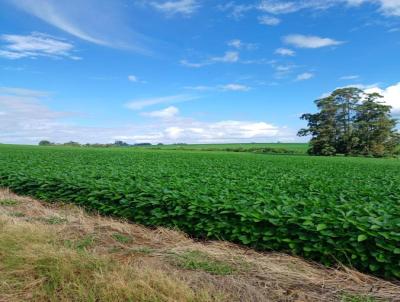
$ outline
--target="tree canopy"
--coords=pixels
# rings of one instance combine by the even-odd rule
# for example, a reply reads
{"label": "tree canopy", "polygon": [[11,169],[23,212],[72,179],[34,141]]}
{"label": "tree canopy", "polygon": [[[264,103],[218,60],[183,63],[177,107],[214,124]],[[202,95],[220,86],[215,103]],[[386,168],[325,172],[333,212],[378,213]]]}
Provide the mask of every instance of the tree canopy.
{"label": "tree canopy", "polygon": [[400,135],[396,129],[397,120],[391,117],[391,107],[381,102],[382,96],[376,93],[367,93],[357,88],[343,88],[336,90],[328,96],[315,101],[318,111],[314,114],[307,113],[302,115],[301,119],[308,121],[308,127],[301,129],[298,133],[299,136],[311,136],[309,153],[315,155],[331,155],[342,154],[349,155],[382,156],[391,155],[397,152],[397,148],[400,142]]}

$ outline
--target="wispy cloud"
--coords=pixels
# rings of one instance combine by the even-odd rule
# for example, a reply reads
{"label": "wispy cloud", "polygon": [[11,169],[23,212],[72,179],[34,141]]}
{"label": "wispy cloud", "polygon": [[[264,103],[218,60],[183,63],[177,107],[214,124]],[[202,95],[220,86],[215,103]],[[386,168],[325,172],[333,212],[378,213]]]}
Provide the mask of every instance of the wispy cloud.
{"label": "wispy cloud", "polygon": [[281,20],[279,18],[271,16],[264,15],[264,16],[257,17],[260,24],[271,26],[275,26],[281,23]]}
{"label": "wispy cloud", "polygon": [[180,64],[184,66],[194,68],[198,68],[217,63],[235,63],[239,61],[239,56],[240,58],[239,52],[235,51],[228,51],[222,56],[216,56],[200,62],[191,62],[185,59],[180,61]]}
{"label": "wispy cloud", "polygon": [[222,90],[227,91],[249,91],[251,88],[248,86],[240,84],[232,83],[230,84],[228,84],[220,86]]}
{"label": "wispy cloud", "polygon": [[172,15],[181,14],[179,15],[189,16],[196,12],[201,6],[197,0],[179,0],[175,1],[164,1],[162,2],[158,1],[154,1],[150,2],[150,5],[156,9],[170,16]]}
{"label": "wispy cloud", "polygon": [[355,80],[360,78],[360,76],[358,75],[345,75],[347,76],[343,76],[338,79],[342,80]]}
{"label": "wispy cloud", "polygon": [[282,79],[286,78],[293,73],[294,69],[298,66],[290,64],[289,64],[287,65],[273,65],[273,67],[275,70],[275,72],[274,77],[277,79]]}
{"label": "wispy cloud", "polygon": [[160,104],[168,104],[184,102],[196,99],[198,98],[197,96],[180,94],[181,95],[176,95],[160,97],[153,98],[141,99],[133,100],[125,104],[125,108],[126,107],[133,110],[140,110],[146,107],[147,107]]}
{"label": "wispy cloud", "polygon": [[315,36],[308,35],[292,34],[294,35],[289,35],[284,37],[283,39],[284,43],[292,45],[299,48],[312,48],[312,49],[330,46],[335,46],[345,43],[342,41],[338,41],[330,38],[326,38]]}
{"label": "wispy cloud", "polygon": [[275,50],[275,54],[277,54],[283,56],[295,56],[296,52],[292,50],[287,48],[279,48]]}
{"label": "wispy cloud", "polygon": [[301,74],[300,74],[296,77],[296,81],[303,81],[311,79],[315,76],[313,73],[306,72]]}
{"label": "wispy cloud", "polygon": [[15,87],[0,87],[0,94],[5,95],[10,95],[26,97],[35,98],[46,97],[50,95],[50,93],[46,91],[42,91]]}
{"label": "wispy cloud", "polygon": [[147,83],[147,82],[141,79],[135,75],[128,75],[128,77],[127,77],[129,81],[135,83],[139,83],[143,84]]}
{"label": "wispy cloud", "polygon": [[254,50],[258,48],[257,44],[252,43],[248,43],[241,41],[243,40],[238,39],[234,39],[229,41],[228,41],[227,45],[229,46],[237,49]]}
{"label": "wispy cloud", "polygon": [[[65,32],[73,36],[88,42],[108,47],[128,49],[134,51],[146,54],[150,53],[147,46],[152,43],[151,39],[138,33],[129,26],[128,18],[125,6],[116,1],[98,0],[72,0],[68,1],[50,0],[36,1],[38,0],[7,0],[20,9]],[[98,16],[107,16],[106,21]]]}
{"label": "wispy cloud", "polygon": [[219,57],[213,57],[209,60],[212,61],[217,62],[232,63],[237,62],[239,59],[239,52],[233,51],[227,51],[223,56]]}
{"label": "wispy cloud", "polygon": [[228,2],[229,3],[218,5],[217,7],[220,11],[227,12],[228,12],[229,16],[233,17],[234,19],[238,19],[242,18],[245,14],[245,13],[254,9],[254,4],[236,4],[236,3],[232,1]]}
{"label": "wispy cloud", "polygon": [[10,59],[35,58],[43,56],[55,58],[59,58],[63,57],[78,60],[81,58],[73,54],[74,49],[74,45],[64,40],[41,33],[35,32],[29,35],[1,35],[0,40],[5,44],[0,46],[0,56]]}
{"label": "wispy cloud", "polygon": [[178,115],[179,114],[179,110],[178,108],[174,106],[171,106],[164,109],[156,111],[148,112],[142,112],[141,115],[148,117],[155,118],[170,119]]}
{"label": "wispy cloud", "polygon": [[251,90],[251,87],[248,86],[243,84],[233,83],[230,83],[226,84],[211,86],[202,85],[194,86],[189,86],[183,87],[188,90],[203,91],[203,92],[208,91],[223,91],[221,92],[232,91],[243,92]]}

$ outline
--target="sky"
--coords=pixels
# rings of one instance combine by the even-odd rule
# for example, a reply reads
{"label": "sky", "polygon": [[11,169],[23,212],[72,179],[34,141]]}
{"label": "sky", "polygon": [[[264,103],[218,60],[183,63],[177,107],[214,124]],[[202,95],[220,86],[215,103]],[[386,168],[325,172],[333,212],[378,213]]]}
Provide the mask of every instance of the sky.
{"label": "sky", "polygon": [[180,0],[0,0],[0,143],[35,144],[44,139],[59,143],[73,140],[82,143],[110,143],[120,139],[132,143],[221,143],[244,142],[300,142],[306,140],[295,135],[306,124],[298,118],[305,112],[315,112],[314,100],[340,87],[352,86],[382,94],[385,102],[393,107],[392,114],[400,117],[400,0],[250,0],[244,1]]}

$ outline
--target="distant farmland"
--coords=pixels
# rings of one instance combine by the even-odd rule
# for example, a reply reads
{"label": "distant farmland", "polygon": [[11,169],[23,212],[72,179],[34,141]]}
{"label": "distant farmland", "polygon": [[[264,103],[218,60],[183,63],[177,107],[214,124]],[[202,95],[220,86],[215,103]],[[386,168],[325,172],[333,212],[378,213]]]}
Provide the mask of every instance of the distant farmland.
{"label": "distant farmland", "polygon": [[[264,153],[284,153],[301,154],[305,154],[310,145],[306,143],[245,143],[241,144],[186,144],[164,145],[150,146],[146,148],[164,149],[177,150],[196,150],[213,151],[211,150],[220,151],[251,151],[263,149],[267,151]],[[276,152],[273,151],[276,150]]]}
{"label": "distant farmland", "polygon": [[339,262],[379,275],[400,278],[400,161],[395,159],[295,156],[288,155],[280,156],[243,153],[160,150],[125,148],[97,148],[37,147],[1,145],[0,150],[0,186],[8,187],[17,193],[31,195],[44,200],[56,200],[75,203],[108,215],[120,216],[143,225],[176,227],[198,238],[217,238],[239,243],[262,250],[271,250],[288,252],[329,265]]}

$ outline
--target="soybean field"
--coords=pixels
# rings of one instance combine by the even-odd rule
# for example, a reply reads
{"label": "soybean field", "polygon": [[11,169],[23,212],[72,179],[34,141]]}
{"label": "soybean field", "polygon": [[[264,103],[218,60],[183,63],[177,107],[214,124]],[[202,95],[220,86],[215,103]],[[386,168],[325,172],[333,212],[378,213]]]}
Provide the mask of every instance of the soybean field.
{"label": "soybean field", "polygon": [[197,238],[223,239],[265,251],[283,251],[328,265],[341,263],[388,278],[400,278],[400,161],[395,159],[350,158],[340,157],[316,157],[297,155],[274,155],[212,151],[208,152],[196,151],[155,150],[142,148],[97,148],[41,147],[0,145],[0,186],[9,188],[16,193],[34,196],[43,200],[72,202],[104,214],[126,218],[134,222],[150,226],[162,226],[178,228]]}

